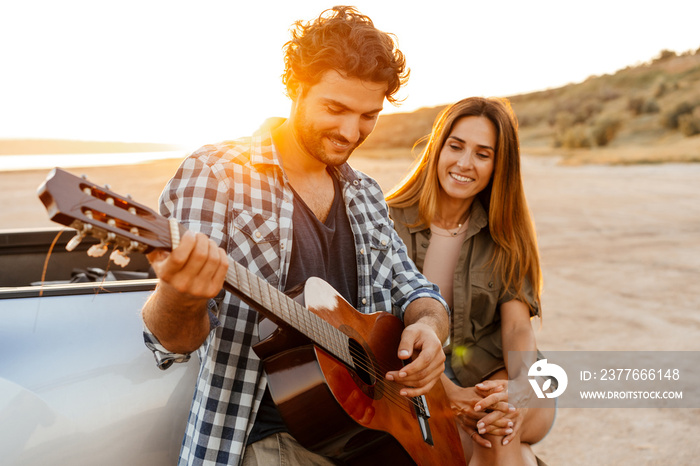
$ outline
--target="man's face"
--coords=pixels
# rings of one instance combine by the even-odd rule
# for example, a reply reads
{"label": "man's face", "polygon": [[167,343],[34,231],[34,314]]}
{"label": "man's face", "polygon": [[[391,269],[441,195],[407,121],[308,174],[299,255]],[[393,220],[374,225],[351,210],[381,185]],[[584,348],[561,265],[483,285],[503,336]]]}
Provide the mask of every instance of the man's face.
{"label": "man's face", "polygon": [[307,88],[295,97],[291,117],[294,135],[301,148],[310,156],[326,165],[337,166],[346,162],[353,150],[361,144],[374,129],[379,114],[382,108],[388,84],[364,81],[354,78],[346,78],[334,70],[326,71],[318,83]]}

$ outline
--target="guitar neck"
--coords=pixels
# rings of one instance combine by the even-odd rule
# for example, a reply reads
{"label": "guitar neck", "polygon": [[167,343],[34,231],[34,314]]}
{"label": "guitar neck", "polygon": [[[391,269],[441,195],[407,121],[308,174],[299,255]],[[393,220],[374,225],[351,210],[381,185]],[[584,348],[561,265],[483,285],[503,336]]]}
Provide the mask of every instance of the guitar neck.
{"label": "guitar neck", "polygon": [[272,286],[267,282],[238,263],[229,258],[229,268],[225,280],[227,288],[266,317],[278,324],[286,325],[294,328],[346,364],[352,366],[352,357],[349,350],[349,337],[299,303]]}

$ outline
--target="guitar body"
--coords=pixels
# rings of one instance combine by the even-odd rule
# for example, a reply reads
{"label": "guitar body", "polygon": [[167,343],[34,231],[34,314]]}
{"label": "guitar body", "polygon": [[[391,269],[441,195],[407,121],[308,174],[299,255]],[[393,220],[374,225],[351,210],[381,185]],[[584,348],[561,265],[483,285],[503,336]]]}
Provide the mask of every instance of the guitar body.
{"label": "guitar body", "polygon": [[275,327],[273,334],[253,347],[264,362],[271,394],[292,435],[308,449],[343,461],[347,464],[380,465],[455,465],[466,464],[453,414],[441,383],[436,384],[425,398],[430,416],[428,422],[432,444],[425,440],[412,399],[399,395],[400,384],[383,379],[387,371],[400,369],[404,363],[396,355],[404,325],[399,319],[388,313],[360,314],[329,285],[320,279],[309,279],[298,299],[308,309],[349,337],[355,368],[350,368],[295,330],[285,326]]}

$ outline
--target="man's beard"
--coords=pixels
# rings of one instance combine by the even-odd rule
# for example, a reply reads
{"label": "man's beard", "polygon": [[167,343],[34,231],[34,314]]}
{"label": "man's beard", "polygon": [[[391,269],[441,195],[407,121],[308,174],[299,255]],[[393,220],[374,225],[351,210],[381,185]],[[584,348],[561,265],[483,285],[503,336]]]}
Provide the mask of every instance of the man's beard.
{"label": "man's beard", "polygon": [[338,166],[344,164],[348,159],[352,153],[366,138],[361,136],[357,142],[343,151],[334,152],[329,154],[324,147],[324,139],[336,140],[342,143],[348,143],[347,139],[338,133],[327,131],[318,131],[307,121],[305,111],[305,106],[301,105],[294,121],[294,133],[299,143],[306,152],[312,157],[328,166]]}

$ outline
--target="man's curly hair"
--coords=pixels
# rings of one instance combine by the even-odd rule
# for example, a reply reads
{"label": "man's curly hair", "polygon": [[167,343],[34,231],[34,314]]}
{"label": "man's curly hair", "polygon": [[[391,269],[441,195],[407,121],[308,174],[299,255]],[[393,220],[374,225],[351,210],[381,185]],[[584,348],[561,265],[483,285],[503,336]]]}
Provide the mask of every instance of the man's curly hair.
{"label": "man's curly hair", "polygon": [[395,104],[397,100],[394,95],[408,80],[409,70],[406,66],[404,54],[398,49],[395,36],[376,29],[371,19],[349,6],[336,6],[321,13],[318,18],[307,23],[296,21],[291,29],[292,39],[285,44],[285,71],[282,77],[288,93],[299,83],[305,86],[311,86],[319,82],[323,73],[328,70],[335,70],[346,77],[375,82],[385,82],[389,85],[385,96],[389,102]]}

